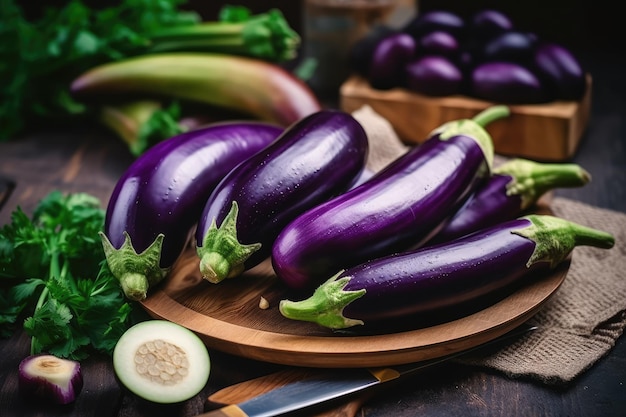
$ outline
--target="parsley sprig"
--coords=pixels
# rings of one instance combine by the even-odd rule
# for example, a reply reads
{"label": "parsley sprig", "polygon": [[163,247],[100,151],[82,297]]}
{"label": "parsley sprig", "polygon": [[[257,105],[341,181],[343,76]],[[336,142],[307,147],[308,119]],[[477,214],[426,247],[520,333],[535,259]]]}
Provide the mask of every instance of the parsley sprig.
{"label": "parsley sprig", "polygon": [[130,324],[132,306],[125,299],[118,283],[108,268],[98,233],[103,228],[105,212],[100,206],[98,199],[85,193],[77,193],[65,195],[58,191],[53,191],[41,201],[35,209],[31,218],[19,207],[11,213],[11,223],[0,229],[0,336],[8,337],[24,319],[23,328],[32,339],[31,353],[47,352],[64,358],[81,359],[95,351],[111,354],[118,339]]}

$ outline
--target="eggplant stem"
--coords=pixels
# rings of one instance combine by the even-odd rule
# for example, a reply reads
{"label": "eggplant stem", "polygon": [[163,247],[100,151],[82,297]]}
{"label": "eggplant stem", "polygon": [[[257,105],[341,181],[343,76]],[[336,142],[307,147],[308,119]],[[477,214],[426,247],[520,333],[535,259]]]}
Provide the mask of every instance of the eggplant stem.
{"label": "eggplant stem", "polygon": [[472,119],[475,123],[482,127],[484,127],[496,120],[506,117],[510,116],[510,110],[508,106],[502,105],[496,105],[488,108],[475,115]]}
{"label": "eggplant stem", "polygon": [[511,176],[512,180],[507,185],[507,195],[519,195],[522,201],[521,206],[521,210],[526,210],[536,202],[546,192],[555,188],[570,188],[579,187],[585,185],[591,181],[591,174],[577,164],[571,163],[541,163],[520,158],[516,158],[505,163],[494,169],[494,174],[505,175]]}
{"label": "eggplant stem", "polygon": [[161,268],[159,267],[164,235],[160,233],[153,243],[141,253],[137,253],[132,244],[131,239],[128,233],[124,231],[124,242],[120,248],[116,249],[110,242],[108,238],[104,233],[100,232],[100,234],[106,259],[112,274],[119,280],[125,295],[128,299],[136,301],[146,299],[148,289],[163,280],[169,271],[169,268]]}
{"label": "eggplant stem", "polygon": [[299,301],[281,300],[279,307],[281,314],[286,318],[303,321],[313,322],[325,327],[333,329],[340,329],[365,324],[362,320],[348,318],[343,315],[344,308],[353,301],[361,297],[366,293],[365,289],[354,291],[345,291],[344,289],[350,280],[350,277],[339,277],[345,271],[341,271],[318,287],[309,298]]}
{"label": "eggplant stem", "polygon": [[197,253],[200,259],[200,270],[203,278],[212,283],[218,283],[227,278],[232,278],[241,274],[245,269],[244,263],[250,256],[261,248],[261,243],[243,244],[238,241],[237,234],[237,228],[238,206],[237,202],[233,201],[230,209],[219,227],[218,227],[214,218],[202,241],[202,246],[197,246]]}
{"label": "eggplant stem", "polygon": [[595,229],[560,218],[548,215],[529,215],[522,217],[529,220],[531,224],[527,227],[511,232],[535,241],[536,246],[534,251],[527,263],[527,267],[538,262],[548,262],[553,268],[564,260],[573,250],[577,246],[588,246],[606,249],[613,248],[615,241],[614,236],[609,233]]}

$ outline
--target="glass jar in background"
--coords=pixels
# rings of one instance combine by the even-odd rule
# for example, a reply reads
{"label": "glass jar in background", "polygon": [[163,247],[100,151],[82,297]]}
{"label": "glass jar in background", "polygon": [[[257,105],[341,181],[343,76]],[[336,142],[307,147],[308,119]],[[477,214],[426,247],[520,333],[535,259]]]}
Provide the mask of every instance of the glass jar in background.
{"label": "glass jar in background", "polygon": [[352,44],[366,34],[370,28],[378,24],[383,24],[394,27],[399,27],[415,14],[415,2],[398,0],[305,0],[303,11],[303,60],[313,69],[312,74],[308,82],[311,87],[320,98],[331,100],[338,97],[340,86],[349,75],[348,57]]}

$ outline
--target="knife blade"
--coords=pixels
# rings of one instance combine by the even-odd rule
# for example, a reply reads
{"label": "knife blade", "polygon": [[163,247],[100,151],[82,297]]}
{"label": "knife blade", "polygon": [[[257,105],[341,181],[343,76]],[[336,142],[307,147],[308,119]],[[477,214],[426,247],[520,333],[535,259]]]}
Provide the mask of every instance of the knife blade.
{"label": "knife blade", "polygon": [[339,372],[329,369],[313,373],[305,379],[288,383],[240,403],[227,405],[218,409],[196,416],[200,417],[269,417],[280,416],[314,407],[349,396],[358,392],[365,391],[419,371],[450,360],[521,335],[533,331],[537,328],[525,324],[505,334],[478,346],[441,357],[409,364],[397,365],[392,367],[343,369]]}

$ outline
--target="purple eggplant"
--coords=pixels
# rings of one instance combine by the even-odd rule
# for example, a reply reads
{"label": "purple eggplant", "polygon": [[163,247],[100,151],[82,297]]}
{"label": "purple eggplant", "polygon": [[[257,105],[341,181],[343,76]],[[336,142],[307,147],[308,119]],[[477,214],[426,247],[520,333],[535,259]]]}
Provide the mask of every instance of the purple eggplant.
{"label": "purple eggplant", "polygon": [[443,31],[435,31],[426,34],[419,38],[416,46],[417,54],[422,55],[439,55],[447,57],[456,57],[460,52],[460,45],[458,40],[454,36],[447,32]]}
{"label": "purple eggplant", "polygon": [[312,288],[337,271],[385,254],[418,245],[432,236],[462,204],[481,180],[490,174],[493,157],[493,142],[483,126],[491,121],[508,115],[510,110],[504,106],[495,106],[478,114],[473,120],[465,119],[447,123],[435,130],[426,141],[399,157],[363,184],[306,212],[287,225],[276,239],[272,251],[272,263],[277,276],[289,287],[297,290]]}
{"label": "purple eggplant", "polygon": [[569,49],[555,43],[544,43],[537,48],[534,57],[534,65],[535,71],[544,82],[547,88],[551,89],[555,98],[562,100],[580,100],[586,91],[586,83],[585,72],[578,60]]}
{"label": "purple eggplant", "polygon": [[281,127],[262,122],[222,122],[175,136],[154,146],[134,161],[118,181],[112,193],[107,207],[104,230],[101,236],[107,261],[113,274],[117,277],[126,296],[133,300],[145,299],[148,289],[163,279],[184,248],[191,229],[196,222],[211,191],[226,174],[239,163],[270,144],[284,131]]}
{"label": "purple eggplant", "polygon": [[416,41],[410,36],[404,33],[398,33],[383,38],[377,45],[373,53],[371,61],[369,66],[368,79],[372,87],[379,89],[388,89],[404,85],[404,66],[414,57],[416,48]]}
{"label": "purple eggplant", "polygon": [[469,91],[472,96],[489,101],[507,104],[534,104],[547,102],[551,100],[539,78],[531,71],[527,68],[519,64],[510,62],[490,62],[479,65],[472,71],[469,83]]}
{"label": "purple eggplant", "polygon": [[363,37],[354,42],[349,51],[348,61],[350,68],[358,74],[364,77],[368,78],[370,64],[376,47],[381,40],[391,35],[398,33],[396,29],[383,25],[376,25],[369,30]]}
{"label": "purple eggplant", "polygon": [[489,62],[498,61],[513,62],[526,65],[532,62],[537,44],[537,37],[533,34],[520,31],[508,31],[496,36],[487,42],[484,46],[480,56],[483,62]]}
{"label": "purple eggplant", "polygon": [[509,221],[444,244],[395,254],[372,260],[338,273],[317,288],[309,298],[299,301],[281,300],[279,309],[282,315],[290,319],[314,322],[331,329],[341,329],[359,326],[390,329],[400,322],[416,324],[443,319],[447,320],[468,311],[467,305],[471,304],[474,310],[488,307],[525,281],[560,265],[576,246],[582,245],[610,249],[614,244],[614,238],[611,234],[551,216],[531,215]]}
{"label": "purple eggplant", "polygon": [[433,10],[418,14],[412,19],[402,28],[402,32],[407,33],[417,39],[421,38],[424,34],[435,31],[444,31],[449,33],[458,38],[462,36],[465,29],[465,21],[458,15],[452,12],[444,10]]}
{"label": "purple eggplant", "polygon": [[367,136],[361,125],[349,113],[333,110],[324,110],[313,114],[292,125],[272,144],[236,167],[220,182],[206,202],[197,227],[196,242],[202,276],[210,282],[217,283],[226,278],[233,277],[256,265],[269,256],[273,240],[284,226],[302,212],[347,190],[359,179],[364,167],[368,152]]}
{"label": "purple eggplant", "polygon": [[452,240],[476,231],[517,217],[530,208],[547,192],[556,188],[569,188],[585,186],[591,179],[590,174],[578,164],[568,163],[543,163],[517,158],[509,161],[495,168],[492,176],[481,185],[445,226],[428,244],[433,244]]}
{"label": "purple eggplant", "polygon": [[492,9],[485,9],[477,12],[469,18],[468,29],[468,36],[480,42],[484,42],[495,37],[505,32],[513,31],[514,25],[511,19],[507,15],[500,11]]}
{"label": "purple eggplant", "polygon": [[431,96],[445,96],[455,94],[460,92],[463,81],[463,74],[459,68],[451,61],[443,56],[432,55],[422,57],[408,64],[405,68],[407,89]]}

